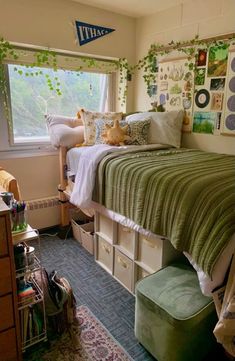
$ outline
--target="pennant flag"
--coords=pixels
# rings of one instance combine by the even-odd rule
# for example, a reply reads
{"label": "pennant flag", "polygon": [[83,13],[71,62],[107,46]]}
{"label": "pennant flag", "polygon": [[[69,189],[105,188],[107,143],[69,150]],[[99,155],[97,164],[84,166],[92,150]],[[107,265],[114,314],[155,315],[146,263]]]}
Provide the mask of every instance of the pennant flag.
{"label": "pennant flag", "polygon": [[106,35],[116,30],[114,29],[109,28],[93,25],[78,21],[75,21],[79,43],[81,45],[83,45],[89,42]]}

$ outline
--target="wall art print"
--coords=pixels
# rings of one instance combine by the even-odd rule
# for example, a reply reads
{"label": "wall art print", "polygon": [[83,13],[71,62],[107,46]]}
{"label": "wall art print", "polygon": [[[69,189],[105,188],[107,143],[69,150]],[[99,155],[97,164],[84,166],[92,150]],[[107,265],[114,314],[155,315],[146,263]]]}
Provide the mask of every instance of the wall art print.
{"label": "wall art print", "polygon": [[235,49],[234,45],[222,44],[224,45],[211,46],[208,50],[198,49],[194,70],[192,65],[187,58],[166,58],[159,62],[159,68],[157,81],[158,87],[156,96],[158,104],[163,105],[166,111],[184,109],[184,113],[183,132],[193,132],[217,135],[223,134],[228,135],[235,135]]}
{"label": "wall art print", "polygon": [[223,114],[222,129],[222,134],[235,135],[235,49],[229,53],[228,67],[228,71],[226,87],[226,96],[224,110]]}
{"label": "wall art print", "polygon": [[226,76],[227,69],[228,51],[228,46],[229,45],[225,44],[222,46],[218,47],[214,46],[210,47],[209,52],[208,66],[207,73],[208,77],[215,77]]}
{"label": "wall art print", "polygon": [[214,134],[215,129],[219,129],[220,125],[220,123],[221,113],[213,112],[194,112],[193,125],[193,130],[196,134],[197,133]]}
{"label": "wall art print", "polygon": [[164,106],[167,111],[182,109],[182,107],[185,111],[185,114],[183,126],[183,132],[191,132],[192,124],[193,93],[194,83],[194,74],[193,70],[189,70],[186,57],[182,59],[178,59],[163,61],[159,63],[158,80],[158,103]]}
{"label": "wall art print", "polygon": [[207,57],[207,51],[202,49],[200,49],[198,50],[197,63],[197,67],[205,66],[206,65]]}

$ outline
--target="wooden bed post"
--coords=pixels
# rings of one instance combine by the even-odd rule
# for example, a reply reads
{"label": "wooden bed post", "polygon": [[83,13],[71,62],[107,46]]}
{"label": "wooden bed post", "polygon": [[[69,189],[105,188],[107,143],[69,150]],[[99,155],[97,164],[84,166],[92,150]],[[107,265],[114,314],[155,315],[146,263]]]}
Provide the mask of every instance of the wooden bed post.
{"label": "wooden bed post", "polygon": [[64,192],[66,189],[68,183],[67,180],[67,172],[66,158],[67,148],[65,147],[60,147],[59,150],[60,173],[60,183],[58,186],[59,196],[59,200],[61,204],[60,206],[61,212],[61,226],[63,227],[68,225],[69,223],[69,219],[68,210],[70,206],[69,202]]}

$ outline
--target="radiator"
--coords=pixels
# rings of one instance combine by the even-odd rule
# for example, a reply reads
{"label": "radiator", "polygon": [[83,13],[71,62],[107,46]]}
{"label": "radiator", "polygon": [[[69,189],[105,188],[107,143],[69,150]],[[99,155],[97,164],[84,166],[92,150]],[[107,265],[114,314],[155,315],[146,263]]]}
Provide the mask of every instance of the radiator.
{"label": "radiator", "polygon": [[58,197],[54,196],[45,198],[30,200],[26,201],[27,217],[27,222],[34,228],[41,229],[51,227],[60,224],[60,205]]}

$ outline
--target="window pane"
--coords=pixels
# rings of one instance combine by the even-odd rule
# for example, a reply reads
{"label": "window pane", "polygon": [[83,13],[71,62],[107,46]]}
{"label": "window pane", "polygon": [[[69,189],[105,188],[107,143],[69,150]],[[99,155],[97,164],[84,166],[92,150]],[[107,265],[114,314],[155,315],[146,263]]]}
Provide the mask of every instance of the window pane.
{"label": "window pane", "polygon": [[[107,81],[108,77],[106,74],[58,70],[57,73],[50,69],[43,69],[44,73],[48,74],[53,83],[56,77],[55,84],[58,83],[58,87],[61,89],[62,95],[57,95],[55,91],[50,90],[45,80],[45,76],[30,76],[30,70],[23,66],[8,65],[10,88],[10,95],[12,111],[13,133],[14,143],[35,142],[49,141],[44,115],[49,113],[75,117],[79,109],[84,108],[95,111],[103,111],[107,103]],[[21,75],[17,72],[22,69],[24,75],[28,69],[29,76]],[[33,72],[42,70],[37,68],[33,68]],[[17,66],[17,71],[14,70]]]}

